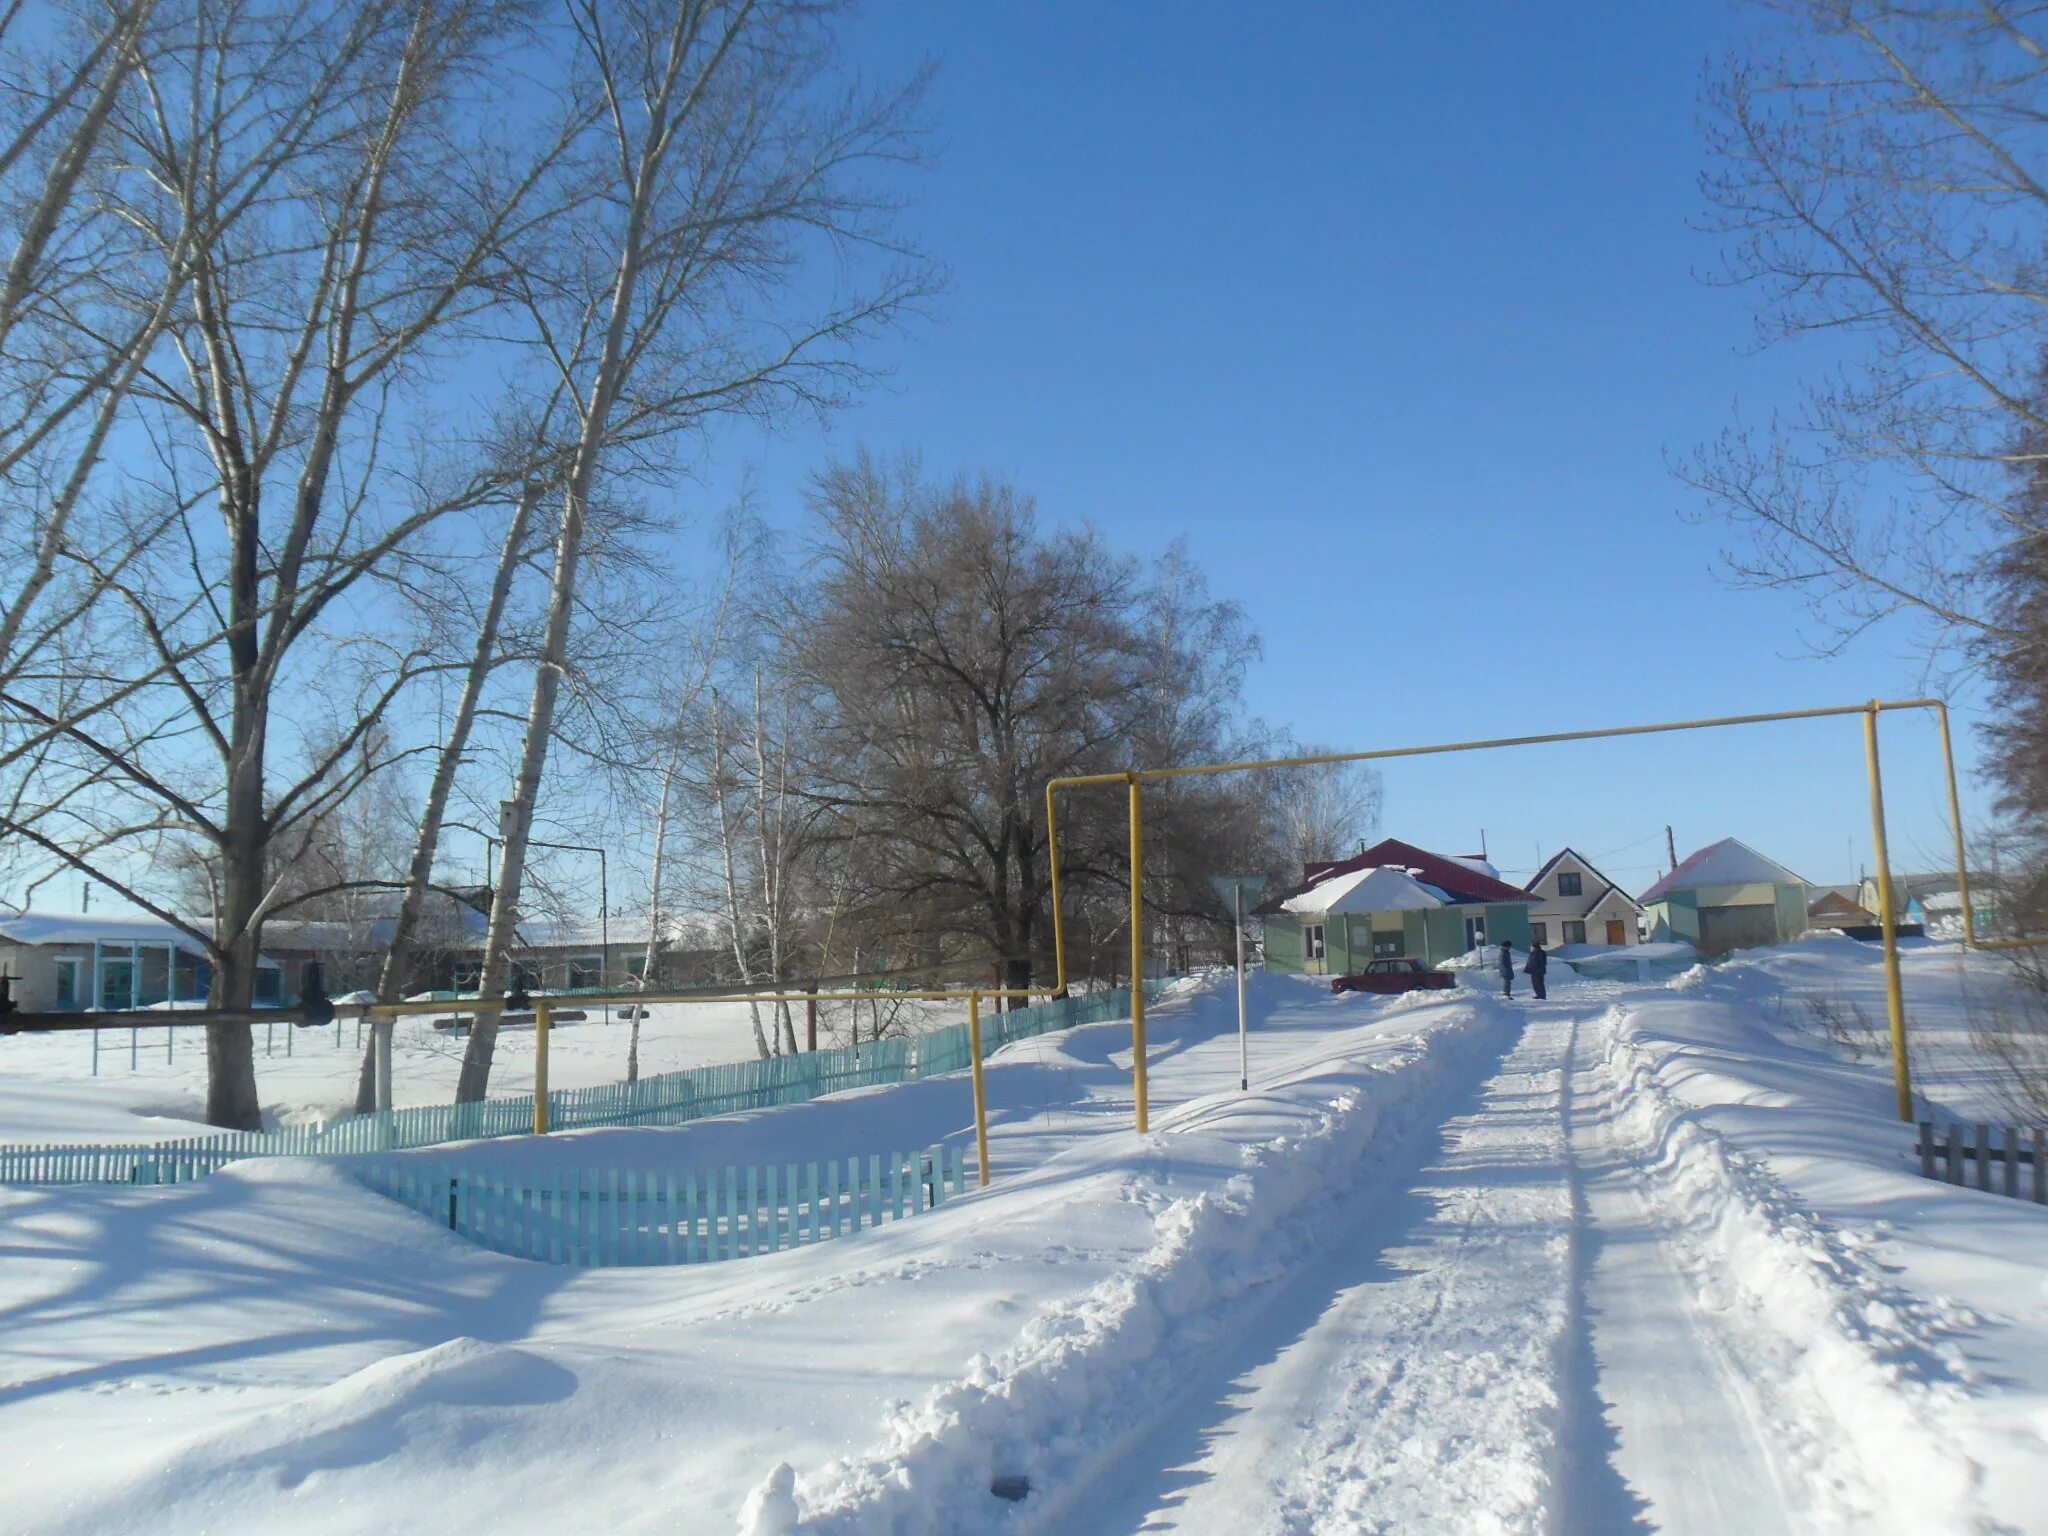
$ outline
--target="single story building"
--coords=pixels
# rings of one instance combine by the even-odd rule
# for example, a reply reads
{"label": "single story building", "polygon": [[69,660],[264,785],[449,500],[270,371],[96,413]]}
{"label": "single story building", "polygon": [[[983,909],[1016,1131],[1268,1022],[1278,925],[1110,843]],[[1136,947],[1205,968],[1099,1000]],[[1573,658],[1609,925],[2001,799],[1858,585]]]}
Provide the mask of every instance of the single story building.
{"label": "single story building", "polygon": [[1525,951],[1529,942],[1530,894],[1483,871],[1482,861],[1441,856],[1396,839],[1387,839],[1351,859],[1308,865],[1302,883],[1263,902],[1256,911],[1263,921],[1265,965],[1269,970],[1319,975],[1355,974],[1374,958],[1408,956],[1434,966],[1483,944],[1506,941]]}
{"label": "single story building", "polygon": [[[1948,870],[1930,873],[1891,875],[1896,922],[1924,922],[1928,932],[1949,938],[1962,937],[1962,904],[1956,871]],[[1969,875],[1976,936],[1985,937],[1998,933],[1998,880],[1987,874],[1973,870]],[[1874,913],[1878,910],[1879,895],[1875,876],[1865,876],[1860,884],[1859,897],[1861,904]]]}
{"label": "single story building", "polygon": [[1877,915],[1866,909],[1853,899],[1839,890],[1830,888],[1824,891],[1808,905],[1808,925],[1810,929],[1849,930],[1867,928],[1880,922]]}
{"label": "single story building", "polygon": [[[0,973],[15,978],[11,995],[24,1012],[127,1010],[173,1003],[204,1003],[211,983],[211,963],[191,935],[156,917],[140,914],[28,911],[12,917],[0,916]],[[259,959],[254,996],[260,1005],[285,1002],[283,966],[267,952]]]}
{"label": "single story building", "polygon": [[1706,955],[1724,954],[1738,948],[1773,945],[1790,941],[1808,928],[1809,885],[1800,876],[1732,837],[1696,850],[1640,897],[1654,940],[1684,940]]}
{"label": "single story building", "polygon": [[1629,895],[1568,846],[1548,860],[1525,887],[1536,902],[1530,912],[1531,940],[1546,946],[1586,945],[1622,946],[1641,943],[1642,907]]}

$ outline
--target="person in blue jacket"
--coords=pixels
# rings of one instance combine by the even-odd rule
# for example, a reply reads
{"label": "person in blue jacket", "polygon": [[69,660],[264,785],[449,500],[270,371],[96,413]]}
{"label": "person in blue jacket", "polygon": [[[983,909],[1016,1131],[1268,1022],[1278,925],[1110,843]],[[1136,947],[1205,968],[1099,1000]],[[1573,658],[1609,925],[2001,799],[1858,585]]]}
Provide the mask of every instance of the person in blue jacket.
{"label": "person in blue jacket", "polygon": [[1524,974],[1530,978],[1536,1000],[1544,1000],[1546,996],[1547,953],[1540,942],[1533,942],[1524,965]]}
{"label": "person in blue jacket", "polygon": [[1503,983],[1503,997],[1512,997],[1512,990],[1514,967],[1510,941],[1502,940],[1499,949],[1498,969]]}

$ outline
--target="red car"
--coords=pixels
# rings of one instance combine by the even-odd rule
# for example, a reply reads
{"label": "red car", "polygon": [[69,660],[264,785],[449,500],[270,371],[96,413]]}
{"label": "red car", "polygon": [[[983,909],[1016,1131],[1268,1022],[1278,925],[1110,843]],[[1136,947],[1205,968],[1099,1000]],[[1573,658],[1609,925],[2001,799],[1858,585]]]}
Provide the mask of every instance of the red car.
{"label": "red car", "polygon": [[1332,992],[1354,991],[1381,994],[1403,993],[1415,990],[1449,989],[1455,986],[1456,978],[1449,972],[1432,969],[1414,958],[1387,958],[1370,961],[1364,972],[1333,978]]}

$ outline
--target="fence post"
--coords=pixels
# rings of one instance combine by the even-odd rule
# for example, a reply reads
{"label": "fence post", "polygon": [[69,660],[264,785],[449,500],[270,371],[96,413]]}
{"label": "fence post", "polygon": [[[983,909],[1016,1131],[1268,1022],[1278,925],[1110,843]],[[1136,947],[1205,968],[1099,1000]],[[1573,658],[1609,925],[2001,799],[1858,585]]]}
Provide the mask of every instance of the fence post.
{"label": "fence post", "polygon": [[968,999],[969,1013],[969,1038],[974,1111],[980,1185],[985,1188],[990,1182],[985,1093],[980,1024],[980,995],[978,991],[970,991]]}
{"label": "fence post", "polygon": [[1988,1192],[1992,1189],[1990,1166],[1990,1144],[1989,1127],[1980,1122],[1976,1127],[1976,1153],[1978,1168],[1978,1189]]}
{"label": "fence post", "polygon": [[1933,1126],[1931,1121],[1921,1121],[1918,1126],[1920,1166],[1923,1177],[1931,1178],[1933,1174],[1933,1151],[1932,1138]]}
{"label": "fence post", "polygon": [[2019,1134],[2017,1127],[2007,1127],[2005,1134],[2004,1194],[2017,1198],[2018,1190],[2018,1168],[2020,1155]]}
{"label": "fence post", "polygon": [[536,1001],[536,1050],[534,1088],[533,1130],[536,1135],[548,1134],[550,1128],[549,1107],[549,1040],[551,1020],[551,1008],[547,999],[543,998]]}
{"label": "fence post", "polygon": [[1959,1144],[1959,1126],[1952,1124],[1947,1129],[1944,1141],[1944,1151],[1946,1182],[1951,1185],[1959,1185],[1963,1183]]}

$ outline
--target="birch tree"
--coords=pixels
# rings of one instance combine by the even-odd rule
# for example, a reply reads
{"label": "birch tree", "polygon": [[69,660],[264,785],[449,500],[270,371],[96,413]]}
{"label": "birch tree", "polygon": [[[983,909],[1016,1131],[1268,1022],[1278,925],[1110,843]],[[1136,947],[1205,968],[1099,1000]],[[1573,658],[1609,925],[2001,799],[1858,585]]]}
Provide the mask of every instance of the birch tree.
{"label": "birch tree", "polygon": [[[579,147],[579,183],[594,190],[589,209],[549,246],[536,248],[517,283],[539,352],[579,409],[578,429],[568,450],[547,616],[518,769],[502,827],[505,845],[485,953],[484,996],[501,996],[516,928],[525,857],[554,727],[591,497],[603,472],[646,472],[683,432],[721,414],[831,405],[860,378],[859,346],[929,289],[929,267],[893,242],[894,198],[867,178],[905,159],[919,83],[878,96],[837,85],[833,35],[840,8],[804,0],[565,0],[564,27],[577,81],[603,109]],[[800,279],[823,251],[879,255],[879,269],[844,298],[818,295]],[[488,1087],[499,1015],[480,1007],[458,1080],[458,1101],[481,1099]]]}
{"label": "birch tree", "polygon": [[[278,850],[413,749],[362,755],[409,688],[449,663],[374,621],[377,582],[401,560],[427,558],[434,529],[453,513],[493,502],[520,477],[475,422],[472,451],[393,447],[416,420],[421,355],[495,304],[508,246],[545,217],[552,162],[577,125],[474,111],[490,76],[528,38],[520,5],[321,4],[308,0],[229,0],[182,9],[162,50],[139,60],[107,126],[120,163],[135,168],[117,186],[120,210],[165,271],[189,265],[176,313],[131,387],[152,471],[127,493],[175,510],[166,538],[86,573],[124,616],[126,646],[157,682],[67,740],[77,760],[106,770],[112,792],[99,811],[122,835],[86,848],[33,827],[12,830],[153,906],[120,868],[121,845],[164,834],[207,845],[221,870],[219,908],[200,941],[213,960],[213,1005],[248,1006],[263,918],[286,908],[267,876]],[[246,1128],[260,1119],[247,1026],[219,1024],[208,1027],[208,1121]],[[322,746],[276,711],[279,697],[341,719]],[[460,423],[442,420],[443,442],[461,443]]]}

